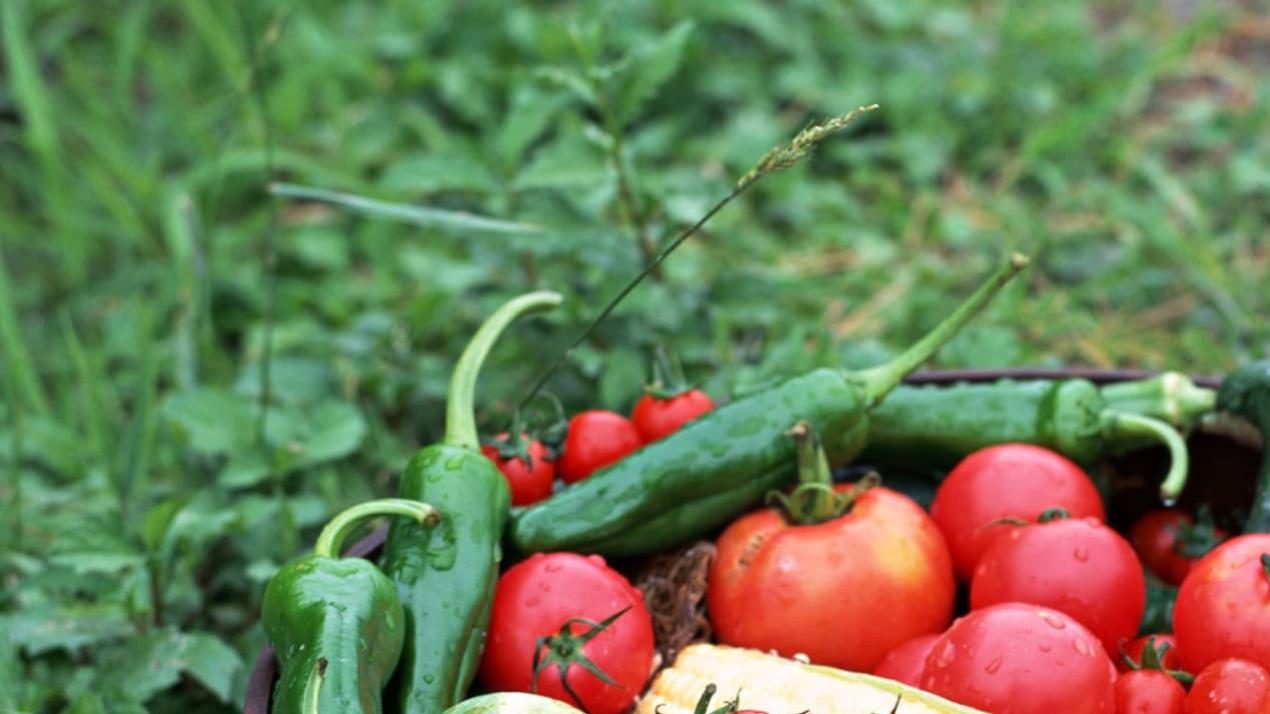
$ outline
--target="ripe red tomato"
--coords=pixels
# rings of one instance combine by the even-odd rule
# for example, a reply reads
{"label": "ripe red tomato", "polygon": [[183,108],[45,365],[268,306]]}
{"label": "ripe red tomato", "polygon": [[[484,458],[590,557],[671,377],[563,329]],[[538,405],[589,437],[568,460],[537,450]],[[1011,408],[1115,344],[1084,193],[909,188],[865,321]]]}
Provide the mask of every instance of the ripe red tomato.
{"label": "ripe red tomato", "polygon": [[[1183,528],[1194,528],[1194,518],[1186,512],[1175,509],[1160,509],[1148,513],[1136,521],[1130,529],[1130,541],[1144,564],[1156,575],[1169,584],[1176,586],[1180,585],[1189,571],[1199,559],[1182,553],[1184,545],[1180,537]],[[1219,530],[1214,530],[1212,536],[1214,540],[1221,540],[1225,535]]]}
{"label": "ripe red tomato", "polygon": [[544,499],[551,495],[555,472],[553,463],[547,460],[547,451],[543,444],[537,440],[529,440],[527,435],[522,435],[522,442],[530,460],[527,465],[523,457],[506,452],[505,446],[509,435],[501,432],[495,439],[495,443],[482,446],[482,453],[495,464],[507,481],[510,489],[512,506],[528,505]]}
{"label": "ripe red tomato", "polygon": [[1178,592],[1174,612],[1174,634],[1186,671],[1199,672],[1218,659],[1236,657],[1248,659],[1270,669],[1270,579],[1262,560],[1270,553],[1270,534],[1246,534],[1223,543],[1199,561],[1187,576]]}
{"label": "ripe red tomato", "polygon": [[1094,517],[1104,521],[1104,511],[1098,492],[1085,472],[1065,457],[1047,449],[1027,444],[1006,444],[984,448],[969,455],[956,466],[938,488],[931,506],[931,514],[947,539],[959,579],[969,580],[980,556],[997,536],[1010,530],[1011,526],[999,522],[1002,518],[1034,521],[1047,509],[1062,508],[1074,518]]}
{"label": "ripe red tomato", "polygon": [[970,604],[972,609],[1008,602],[1044,605],[1071,616],[1100,638],[1108,654],[1118,653],[1120,643],[1136,634],[1145,608],[1145,581],[1141,567],[1129,543],[1114,531],[1096,519],[1061,519],[1014,529],[997,539],[980,558],[971,583]]}
{"label": "ripe red tomato", "polygon": [[556,464],[556,469],[566,483],[573,483],[587,477],[594,471],[619,460],[642,446],[643,441],[636,427],[622,415],[604,410],[583,411],[570,419],[562,454]]}
{"label": "ripe red tomato", "polygon": [[1125,657],[1137,664],[1141,664],[1146,646],[1150,643],[1157,651],[1164,650],[1159,662],[1167,670],[1182,670],[1183,666],[1173,635],[1169,634],[1151,634],[1136,638],[1123,645],[1121,649],[1121,656],[1112,658],[1118,670],[1122,672],[1132,671],[1125,661]]}
{"label": "ripe red tomato", "polygon": [[714,403],[708,395],[696,388],[668,398],[659,398],[647,393],[638,400],[633,410],[631,419],[646,444],[656,441],[676,431],[685,423],[698,417],[714,408]]}
{"label": "ripe red tomato", "polygon": [[1117,714],[1184,714],[1186,691],[1176,679],[1161,670],[1144,669],[1132,671],[1119,675],[1115,685]]}
{"label": "ripe red tomato", "polygon": [[1267,714],[1270,710],[1270,673],[1256,663],[1243,659],[1230,658],[1217,660],[1203,669],[1196,678],[1186,699],[1186,714]]}
{"label": "ripe red tomato", "polygon": [[1115,701],[1115,669],[1096,637],[1076,621],[1059,612],[1040,606],[1010,603],[973,611],[958,620],[937,640],[926,660],[921,688],[945,698],[995,714],[1113,714]]}
{"label": "ripe red tomato", "polygon": [[909,497],[878,486],[860,494],[851,510],[839,518],[813,525],[788,525],[779,511],[769,508],[746,515],[729,526],[719,539],[717,557],[711,568],[707,596],[709,615],[718,639],[723,643],[779,652],[786,657],[802,652],[814,662],[856,671],[871,672],[891,649],[913,637],[942,630],[951,617],[956,587],[948,551],[933,521]]}
{"label": "ripe red tomato", "polygon": [[888,652],[874,671],[874,675],[916,687],[920,686],[926,658],[939,636],[938,634],[928,634],[911,639]]}
{"label": "ripe red tomato", "polygon": [[[542,669],[537,682],[537,693],[580,707],[591,714],[621,714],[627,710],[650,676],[654,659],[652,622],[641,594],[625,577],[607,566],[602,558],[568,553],[536,554],[506,570],[497,583],[486,645],[479,669],[480,680],[491,691],[533,691],[533,660],[536,649],[542,657],[557,656],[570,663]],[[586,624],[568,621],[581,617],[597,623],[622,612],[606,629],[584,644],[575,639],[592,629]],[[568,657],[571,649],[606,673],[618,686],[609,685]],[[563,667],[569,685],[581,701],[574,701],[560,680]],[[553,641],[536,645],[544,637],[553,637]]]}

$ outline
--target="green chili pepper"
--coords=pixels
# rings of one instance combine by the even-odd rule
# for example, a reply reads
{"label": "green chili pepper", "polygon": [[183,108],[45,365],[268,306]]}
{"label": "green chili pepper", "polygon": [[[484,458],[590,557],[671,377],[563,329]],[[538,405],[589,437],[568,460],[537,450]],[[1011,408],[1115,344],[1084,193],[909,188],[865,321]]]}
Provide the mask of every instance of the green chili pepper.
{"label": "green chili pepper", "polygon": [[860,372],[823,368],[742,397],[685,424],[680,430],[635,452],[547,499],[514,514],[510,530],[512,542],[522,552],[567,550],[630,555],[656,551],[701,536],[761,502],[766,491],[790,481],[795,474],[793,444],[784,434],[791,424],[804,420],[826,437],[830,460],[843,461],[855,455],[861,440],[849,437],[867,418],[868,412],[909,372],[916,368],[964,325],[1028,262],[1017,254],[941,324],[892,362]]}
{"label": "green chili pepper", "polygon": [[872,413],[868,442],[860,460],[872,465],[948,469],[969,453],[994,444],[1021,442],[1047,447],[1083,463],[1155,442],[1162,442],[1169,448],[1173,464],[1160,489],[1164,500],[1176,499],[1185,484],[1189,459],[1181,436],[1171,424],[1188,430],[1215,406],[1216,392],[1199,387],[1179,373],[1165,373],[1153,378],[1100,387],[1085,379],[1011,381],[1007,379],[989,383],[966,383],[949,386],[900,386]]}
{"label": "green chili pepper", "polygon": [[1261,434],[1263,447],[1262,461],[1259,469],[1255,494],[1244,528],[1245,532],[1270,532],[1270,360],[1261,360],[1240,367],[1225,377],[1219,387],[1217,399],[1218,408],[1244,418],[1251,422]]}
{"label": "green chili pepper", "polygon": [[462,700],[479,664],[501,557],[500,543],[509,514],[510,494],[505,478],[480,451],[473,406],[475,386],[480,368],[497,338],[518,316],[558,306],[562,296],[553,292],[535,292],[513,299],[494,312],[476,332],[457,363],[450,382],[444,442],[421,449],[405,467],[398,495],[434,503],[444,515],[436,529],[425,529],[414,523],[398,520],[390,529],[382,562],[384,571],[395,583],[406,613],[406,646],[397,681],[402,714],[436,714]]}
{"label": "green chili pepper", "polygon": [[361,558],[340,558],[341,547],[348,534],[365,519],[385,515],[404,516],[423,529],[437,524],[441,515],[429,504],[400,499],[383,499],[354,506],[333,518],[318,536],[313,553],[286,564],[269,582],[264,597],[262,615],[264,629],[275,650],[281,676],[274,690],[272,714],[318,714],[328,712],[378,714],[381,710],[381,693],[395,667],[402,649],[405,627],[403,609],[392,582],[369,561]]}

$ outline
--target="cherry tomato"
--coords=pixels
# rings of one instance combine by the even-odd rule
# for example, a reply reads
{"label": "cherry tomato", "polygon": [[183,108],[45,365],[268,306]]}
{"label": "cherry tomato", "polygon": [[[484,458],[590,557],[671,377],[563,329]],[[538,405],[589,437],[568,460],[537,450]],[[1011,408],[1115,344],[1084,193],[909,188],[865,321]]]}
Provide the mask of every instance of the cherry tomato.
{"label": "cherry tomato", "polygon": [[[625,577],[607,566],[602,558],[568,553],[535,554],[508,569],[497,582],[487,640],[479,670],[480,680],[489,691],[532,691],[534,654],[559,660],[541,671],[537,683],[537,693],[571,704],[593,714],[619,714],[626,712],[649,678],[655,657],[652,624],[641,593]],[[604,630],[583,644],[576,639],[592,629],[588,624],[569,621],[579,617],[599,623],[621,612]],[[577,663],[577,657],[585,657],[618,684],[609,685]],[[581,701],[574,701],[560,679],[563,667],[568,684]],[[553,638],[537,645],[540,638]]]}
{"label": "cherry tomato", "polygon": [[696,388],[668,398],[659,398],[647,393],[638,400],[633,410],[631,418],[645,443],[656,441],[676,431],[685,423],[698,417],[714,408],[714,403],[708,395]]}
{"label": "cherry tomato", "polygon": [[1011,530],[993,542],[980,559],[971,583],[970,604],[972,609],[1008,602],[1044,605],[1071,616],[1099,637],[1108,653],[1118,653],[1120,643],[1136,633],[1145,608],[1145,581],[1141,567],[1129,543],[1113,530],[1094,518],[1076,519],[1064,518]]}
{"label": "cherry tomato", "polygon": [[871,672],[891,649],[913,637],[942,630],[951,617],[956,587],[948,551],[933,521],[914,501],[889,489],[877,487],[860,494],[851,510],[836,519],[813,525],[788,525],[779,511],[769,508],[746,515],[727,528],[718,541],[718,553],[710,572],[707,599],[709,615],[718,639],[723,643],[779,652],[788,657],[802,652],[813,662],[855,671]]}
{"label": "cherry tomato", "polygon": [[997,714],[1113,714],[1115,701],[1115,669],[1096,637],[1079,623],[1062,613],[1041,606],[1010,603],[975,610],[956,621],[935,643],[926,660],[920,688],[956,702]]}
{"label": "cherry tomato", "polygon": [[968,581],[980,556],[997,536],[1010,530],[1011,526],[1000,522],[1003,518],[1034,521],[1047,509],[1062,508],[1075,518],[1092,517],[1104,520],[1104,511],[1098,492],[1085,472],[1065,457],[1047,449],[1027,444],[1006,444],[984,448],[969,455],[952,470],[937,490],[931,506],[931,514],[948,541],[958,577]]}
{"label": "cherry tomato", "polygon": [[1132,671],[1125,661],[1126,657],[1136,664],[1142,664],[1144,650],[1149,643],[1158,651],[1164,650],[1160,660],[1161,665],[1167,670],[1182,670],[1183,666],[1173,635],[1169,634],[1153,634],[1142,636],[1125,643],[1121,649],[1121,656],[1112,658],[1118,670],[1122,672]]}
{"label": "cherry tomato", "polygon": [[[1199,559],[1182,553],[1184,545],[1180,537],[1182,530],[1195,528],[1194,518],[1186,512],[1175,509],[1161,509],[1147,513],[1134,523],[1129,532],[1130,541],[1144,564],[1156,575],[1169,584],[1176,586],[1180,585],[1189,571]],[[1214,529],[1211,535],[1216,542],[1224,537],[1223,532]]]}
{"label": "cherry tomato", "polygon": [[521,456],[511,454],[503,455],[507,450],[503,447],[509,437],[506,433],[501,433],[495,439],[496,443],[482,446],[482,453],[495,464],[507,481],[510,489],[512,506],[528,505],[544,499],[551,495],[555,472],[554,464],[547,460],[547,451],[543,444],[537,440],[529,440],[527,435],[522,435],[522,442],[529,457],[528,465]]}
{"label": "cherry tomato", "polygon": [[1184,580],[1176,598],[1173,629],[1182,661],[1187,671],[1199,672],[1216,660],[1231,657],[1248,659],[1270,669],[1270,578],[1262,558],[1270,558],[1270,534],[1247,534],[1232,539],[1219,546],[1199,561]]}
{"label": "cherry tomato", "polygon": [[1202,670],[1196,678],[1186,699],[1185,714],[1267,714],[1270,710],[1270,673],[1256,663],[1244,659],[1228,658],[1215,661]]}
{"label": "cherry tomato", "polygon": [[911,639],[888,652],[881,662],[873,672],[874,675],[916,687],[920,686],[926,658],[939,635],[935,634],[928,634]]}
{"label": "cherry tomato", "polygon": [[637,428],[623,416],[614,412],[598,410],[580,412],[570,420],[562,454],[556,464],[556,469],[566,483],[572,483],[586,478],[594,471],[619,460],[644,445]]}
{"label": "cherry tomato", "polygon": [[1117,714],[1184,714],[1186,691],[1176,679],[1161,670],[1144,669],[1132,671],[1119,675],[1115,684],[1116,702],[1115,710]]}

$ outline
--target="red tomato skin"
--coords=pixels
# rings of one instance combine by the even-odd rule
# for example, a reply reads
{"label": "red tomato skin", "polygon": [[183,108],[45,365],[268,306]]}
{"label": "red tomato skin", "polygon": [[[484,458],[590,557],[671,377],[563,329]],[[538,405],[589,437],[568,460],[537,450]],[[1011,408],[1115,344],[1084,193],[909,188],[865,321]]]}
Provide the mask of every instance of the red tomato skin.
{"label": "red tomato skin", "polygon": [[[1148,641],[1154,640],[1154,645],[1158,649],[1167,643],[1168,647],[1163,656],[1162,665],[1169,670],[1183,670],[1184,666],[1177,648],[1176,641],[1172,634],[1152,634],[1142,636],[1125,643],[1121,649],[1121,653],[1137,663],[1141,662],[1142,653]],[[1128,664],[1124,662],[1124,657],[1118,656],[1112,658],[1119,672],[1131,671]]]}
{"label": "red tomato skin", "polygon": [[916,687],[920,686],[926,658],[939,636],[938,634],[927,634],[912,639],[889,651],[874,671],[874,675]]}
{"label": "red tomato skin", "polygon": [[815,663],[870,673],[890,650],[914,637],[942,630],[950,620],[956,587],[949,554],[936,526],[919,506],[904,495],[877,486],[861,495],[850,512],[838,519],[814,525],[789,526],[775,509],[758,510],[732,523],[719,538],[717,556],[711,568],[707,597],[708,612],[717,637],[721,643],[776,651],[788,657],[802,652]]}
{"label": "red tomato skin", "polygon": [[1145,606],[1145,578],[1132,547],[1117,533],[1095,518],[1056,520],[1014,529],[995,540],[979,560],[971,585],[970,606],[975,609],[1008,602],[1042,605],[1071,616],[1100,638],[1108,654],[1118,653],[1121,643],[1136,634]]}
{"label": "red tomato skin", "polygon": [[1118,676],[1116,683],[1116,714],[1184,714],[1186,691],[1175,678],[1159,670],[1144,670],[1129,671]]}
{"label": "red tomato skin", "polygon": [[1189,526],[1194,524],[1194,519],[1186,512],[1175,509],[1159,509],[1145,514],[1132,525],[1129,534],[1130,541],[1144,564],[1156,575],[1173,586],[1179,586],[1198,559],[1188,557],[1175,550],[1178,546],[1177,528],[1184,525]]}
{"label": "red tomato skin", "polygon": [[1227,541],[1210,552],[1194,566],[1179,589],[1174,610],[1174,633],[1185,670],[1198,673],[1217,659],[1236,657],[1250,660],[1270,670],[1270,584],[1261,562],[1261,556],[1270,552],[1270,534],[1246,534]]}
{"label": "red tomato skin", "polygon": [[715,405],[712,399],[702,391],[693,389],[667,399],[661,399],[647,393],[638,400],[632,412],[631,420],[639,432],[645,444],[658,440],[676,431],[684,424],[714,409]]}
{"label": "red tomato skin", "polygon": [[[503,474],[509,485],[512,506],[528,505],[551,496],[555,473],[553,462],[547,460],[547,451],[543,444],[537,440],[531,440],[526,447],[531,461],[528,466],[521,458],[502,459],[496,446],[482,446],[482,452]],[[495,439],[501,442],[507,438],[507,433],[501,433]],[[522,435],[522,439],[527,440],[527,436]]]}
{"label": "red tomato skin", "polygon": [[931,506],[931,514],[948,541],[958,576],[962,581],[969,581],[979,558],[995,538],[1011,529],[1011,525],[997,522],[1009,518],[1033,522],[1047,509],[1063,508],[1074,518],[1092,517],[1105,521],[1104,510],[1098,492],[1085,472],[1064,456],[1044,448],[1026,444],[1005,444],[983,448],[969,455],[952,470],[938,488]]}
{"label": "red tomato skin", "polygon": [[[651,619],[641,594],[625,577],[608,567],[600,556],[565,553],[535,554],[506,570],[497,583],[486,644],[479,669],[479,678],[488,691],[532,691],[532,660],[537,638],[556,634],[568,619],[580,617],[599,621],[625,608],[629,610],[583,647],[584,653],[621,686],[614,688],[575,664],[569,668],[567,677],[590,714],[623,714],[638,696],[651,673],[654,656],[654,641]],[[558,669],[550,666],[539,675],[538,693],[577,706],[560,683]],[[576,635],[588,628],[577,624],[571,626]]]}
{"label": "red tomato skin", "polygon": [[574,483],[590,476],[592,472],[617,461],[643,446],[643,440],[634,425],[622,415],[614,412],[601,410],[591,410],[577,413],[570,420],[562,454],[556,462],[556,471],[566,483]]}
{"label": "red tomato skin", "polygon": [[1235,658],[1228,658],[1215,661],[1199,673],[1191,687],[1186,699],[1185,714],[1270,714],[1270,676],[1264,668],[1251,661]]}
{"label": "red tomato skin", "polygon": [[955,621],[933,646],[923,670],[921,689],[960,703],[997,714],[1113,714],[1115,703],[1115,669],[1096,637],[1076,621],[1059,612],[1041,606],[1007,603],[973,611]]}

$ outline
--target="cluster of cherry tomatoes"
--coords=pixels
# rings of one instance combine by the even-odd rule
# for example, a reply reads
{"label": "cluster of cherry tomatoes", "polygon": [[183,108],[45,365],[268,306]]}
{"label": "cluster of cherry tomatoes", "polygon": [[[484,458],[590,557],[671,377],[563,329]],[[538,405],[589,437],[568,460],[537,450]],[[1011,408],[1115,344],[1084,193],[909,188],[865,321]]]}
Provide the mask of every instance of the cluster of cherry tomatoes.
{"label": "cluster of cherry tomatoes", "polygon": [[[1210,529],[1202,539],[1191,515],[1174,509],[1151,512],[1134,524],[1127,539],[1108,526],[1098,492],[1084,470],[1055,452],[1031,445],[1009,444],[984,449],[966,457],[939,486],[929,512],[901,493],[879,486],[858,492],[849,511],[824,523],[792,524],[778,508],[762,508],[735,521],[721,534],[706,597],[717,641],[807,658],[815,663],[887,677],[990,712],[1015,714],[1139,712],[1165,714],[1270,713],[1270,535],[1247,535],[1228,541],[1204,556],[1194,548],[1223,535]],[[539,691],[597,714],[618,714],[628,708],[651,674],[654,646],[650,616],[637,589],[597,556],[556,553],[533,556],[511,568],[500,578],[481,676],[486,687],[504,691]],[[531,460],[501,458],[495,446],[486,451],[508,478],[517,506],[549,496],[556,475],[572,484],[714,407],[707,396],[695,390],[668,398],[642,397],[629,420],[615,412],[589,411],[573,416],[558,460],[536,441],[528,445]],[[1136,637],[1147,601],[1144,568],[1166,583],[1179,586],[1172,631]],[[953,621],[959,584],[964,586],[970,611]]]}
{"label": "cluster of cherry tomatoes", "polygon": [[685,423],[714,408],[714,402],[701,390],[687,389],[675,395],[662,397],[647,393],[638,400],[629,419],[621,414],[604,410],[588,410],[575,415],[568,421],[567,434],[558,455],[538,440],[522,434],[522,442],[509,445],[508,433],[500,434],[482,448],[484,455],[496,464],[509,483],[513,506],[529,505],[551,496],[557,475],[567,484],[582,480],[598,469],[615,462],[644,445],[672,433]]}

